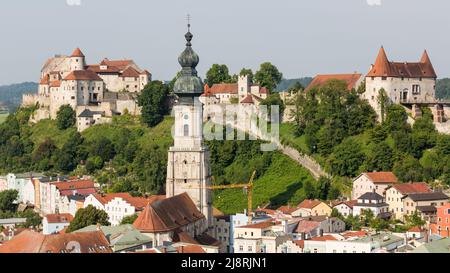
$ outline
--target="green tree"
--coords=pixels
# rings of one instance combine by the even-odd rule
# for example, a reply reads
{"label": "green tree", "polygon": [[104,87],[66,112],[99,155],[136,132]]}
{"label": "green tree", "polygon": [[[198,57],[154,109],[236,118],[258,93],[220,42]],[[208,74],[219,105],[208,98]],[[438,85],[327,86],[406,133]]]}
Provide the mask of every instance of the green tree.
{"label": "green tree", "polygon": [[426,221],[423,220],[417,211],[416,211],[411,215],[405,215],[405,220],[406,224],[409,228],[414,227],[421,227],[425,226],[426,222]]}
{"label": "green tree", "polygon": [[254,77],[253,71],[250,69],[249,69],[244,68],[240,71],[239,76],[248,76],[249,81],[252,82]]}
{"label": "green tree", "polygon": [[168,98],[169,92],[169,86],[160,81],[152,81],[144,87],[141,93],[138,97],[137,101],[139,106],[142,107],[141,112],[141,118],[142,122],[150,127],[154,127],[162,121],[164,117],[164,115],[168,113],[168,108],[166,104]]}
{"label": "green tree", "polygon": [[127,216],[122,219],[121,224],[122,225],[133,224],[136,220],[138,216],[138,214],[132,214],[134,215]]}
{"label": "green tree", "polygon": [[103,226],[109,226],[110,224],[108,221],[108,216],[106,212],[98,209],[91,205],[90,205],[85,208],[79,209],[75,215],[73,220],[70,224],[67,230],[68,233],[81,229],[88,226],[93,225],[99,224]]}
{"label": "green tree", "polygon": [[423,175],[423,171],[419,161],[413,157],[411,156],[403,156],[401,159],[397,160],[395,164],[394,163],[393,171],[400,181],[405,182],[415,182],[422,181],[424,176]]}
{"label": "green tree", "polygon": [[315,198],[317,199],[324,200],[328,200],[328,195],[331,189],[331,184],[332,184],[330,179],[325,177],[320,177],[320,178],[317,183],[316,187],[316,191]]}
{"label": "green tree", "polygon": [[90,174],[92,174],[97,170],[103,169],[104,163],[103,159],[99,156],[95,156],[87,159],[85,167],[86,167],[86,171]]}
{"label": "green tree", "polygon": [[279,72],[278,68],[269,62],[264,62],[266,63],[261,64],[260,69],[255,73],[254,77],[255,81],[263,87],[265,87],[270,91],[271,91],[275,90],[276,86],[281,82],[282,78],[282,74],[283,73]]}
{"label": "green tree", "polygon": [[22,227],[27,228],[32,228],[36,229],[37,228],[42,224],[42,220],[43,218],[38,213],[31,209],[28,209],[23,212],[19,213],[18,216],[22,218],[26,218],[26,222],[22,225]]}
{"label": "green tree", "polygon": [[377,101],[380,107],[381,121],[383,124],[385,120],[386,109],[389,105],[389,98],[384,88],[383,88],[379,90],[377,98]]}
{"label": "green tree", "polygon": [[211,68],[207,71],[206,78],[205,82],[211,87],[215,84],[223,83],[227,82],[231,80],[231,76],[230,76],[228,67],[224,64],[213,64]]}
{"label": "green tree", "polygon": [[384,141],[377,144],[373,144],[369,145],[369,149],[367,153],[365,164],[367,171],[388,171],[392,170],[393,164],[393,157],[394,153],[391,147]]}
{"label": "green tree", "polygon": [[333,149],[333,152],[328,159],[328,166],[332,174],[342,176],[352,177],[356,176],[361,165],[364,163],[365,157],[364,153],[362,151],[361,146],[350,139],[347,139]]}
{"label": "green tree", "polygon": [[17,207],[16,200],[17,202],[18,195],[18,191],[16,190],[7,190],[0,192],[0,212],[15,212]]}
{"label": "green tree", "polygon": [[75,112],[70,105],[62,105],[57,113],[57,118],[56,120],[58,129],[63,130],[70,128],[74,126],[76,122],[76,114]]}
{"label": "green tree", "polygon": [[274,106],[278,106],[279,116],[280,123],[285,109],[285,106],[278,92],[273,94],[269,95],[265,100],[261,101],[260,105],[264,105],[267,106],[267,112],[268,110],[269,119],[271,116],[271,107]]}
{"label": "green tree", "polygon": [[399,105],[391,105],[387,107],[387,112],[385,125],[387,129],[390,133],[401,131],[410,131],[410,127],[408,123],[407,124],[408,116],[403,106]]}

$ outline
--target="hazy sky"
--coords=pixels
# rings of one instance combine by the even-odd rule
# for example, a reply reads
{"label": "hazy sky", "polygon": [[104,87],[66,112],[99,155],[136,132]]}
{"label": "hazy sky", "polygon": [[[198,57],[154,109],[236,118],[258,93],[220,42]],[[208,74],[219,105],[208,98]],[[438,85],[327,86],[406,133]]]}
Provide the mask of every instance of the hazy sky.
{"label": "hazy sky", "polygon": [[0,84],[38,80],[40,70],[46,59],[56,54],[70,54],[75,47],[81,47],[87,58],[87,63],[98,63],[104,56],[111,59],[132,58],[143,68],[149,69],[156,79],[170,80],[179,69],[177,57],[184,48],[184,35],[186,31],[186,14],[190,12],[192,19],[193,45],[201,60],[198,70],[202,76],[213,63],[226,63],[234,74],[245,66],[255,70],[263,61],[270,61],[279,67],[286,78],[312,76],[318,73],[350,73],[356,71],[365,73],[374,61],[380,46],[384,45],[391,60],[402,61],[415,61],[419,59],[424,49],[428,50],[440,78],[450,76],[450,1],[446,0],[254,0],[60,0],[15,0],[0,2]]}

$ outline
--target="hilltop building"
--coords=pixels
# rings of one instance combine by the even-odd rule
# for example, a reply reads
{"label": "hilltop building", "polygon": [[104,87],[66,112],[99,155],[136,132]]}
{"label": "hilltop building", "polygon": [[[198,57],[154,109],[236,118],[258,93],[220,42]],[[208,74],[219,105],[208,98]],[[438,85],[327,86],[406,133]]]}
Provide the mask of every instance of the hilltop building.
{"label": "hilltop building", "polygon": [[[70,56],[57,55],[46,62],[42,68],[38,92],[34,95],[23,95],[23,105],[40,105],[33,118],[33,122],[48,118],[55,119],[58,111],[62,105],[69,105],[76,111],[78,119],[77,126],[80,132],[94,124],[109,122],[112,116],[124,113],[125,109],[132,114],[139,114],[140,112],[135,102],[136,94],[142,90],[151,80],[151,74],[146,70],[142,70],[131,60],[110,60],[105,58],[99,64],[87,65],[85,56],[78,47]],[[123,95],[117,97],[118,93]]]}

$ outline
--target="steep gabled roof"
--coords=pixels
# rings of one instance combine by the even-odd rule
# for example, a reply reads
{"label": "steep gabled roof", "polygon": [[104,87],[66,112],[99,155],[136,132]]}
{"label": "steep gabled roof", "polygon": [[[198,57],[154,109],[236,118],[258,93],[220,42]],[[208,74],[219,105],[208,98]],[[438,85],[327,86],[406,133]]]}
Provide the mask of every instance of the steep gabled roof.
{"label": "steep gabled roof", "polygon": [[80,49],[81,48],[76,48],[73,52],[70,57],[85,57],[85,56]]}
{"label": "steep gabled roof", "polygon": [[425,51],[422,57],[420,62],[390,62],[387,57],[386,52],[382,46],[375,63],[372,68],[368,73],[367,77],[389,77],[422,78],[437,78],[437,76],[427,52]]}
{"label": "steep gabled roof", "polygon": [[299,208],[308,209],[312,209],[321,204],[322,202],[318,200],[305,200],[299,204],[298,207]]}
{"label": "steep gabled roof", "polygon": [[220,84],[215,84],[211,87],[209,89],[209,93],[212,94],[238,94],[238,84],[232,84],[222,83]]}
{"label": "steep gabled roof", "polygon": [[65,80],[76,80],[95,81],[103,81],[94,71],[90,70],[75,70],[77,71],[73,71],[68,75],[63,79]]}
{"label": "steep gabled roof", "polygon": [[363,173],[374,183],[379,183],[383,184],[396,183],[398,182],[398,179],[393,172],[371,172],[369,173]]}
{"label": "steep gabled roof", "polygon": [[205,218],[205,217],[197,208],[187,193],[183,193],[163,200],[159,200],[146,206],[143,212],[137,218],[133,225],[138,230],[149,233],[165,232],[175,230],[179,228],[198,221]]}
{"label": "steep gabled roof", "polygon": [[254,104],[253,96],[254,95],[250,94],[248,96],[243,99],[240,103],[243,104]]}
{"label": "steep gabled roof", "polygon": [[68,213],[63,213],[65,214],[48,214],[44,217],[46,218],[48,223],[69,223],[73,220],[73,216],[72,215]]}
{"label": "steep gabled roof", "polygon": [[140,75],[140,74],[137,70],[130,66],[126,70],[122,72],[121,77],[132,77],[130,78],[139,77]]}
{"label": "steep gabled roof", "polygon": [[110,202],[116,198],[120,198],[134,207],[138,210],[142,209],[150,203],[152,203],[156,201],[161,200],[165,198],[165,196],[151,196],[150,198],[136,197],[131,196],[129,193],[112,193],[110,194],[95,194],[93,197],[99,201],[102,205],[105,205]]}
{"label": "steep gabled roof", "polygon": [[432,191],[428,184],[423,182],[419,182],[421,183],[413,183],[397,184],[392,186],[392,188],[396,189],[398,191],[403,195],[415,193],[425,193],[430,192]]}
{"label": "steep gabled roof", "polygon": [[340,80],[346,82],[348,91],[351,91],[362,77],[362,74],[359,74],[356,73],[352,74],[337,74],[321,75],[317,75],[305,90],[306,92],[314,88],[318,88],[322,86],[326,83],[331,80]]}

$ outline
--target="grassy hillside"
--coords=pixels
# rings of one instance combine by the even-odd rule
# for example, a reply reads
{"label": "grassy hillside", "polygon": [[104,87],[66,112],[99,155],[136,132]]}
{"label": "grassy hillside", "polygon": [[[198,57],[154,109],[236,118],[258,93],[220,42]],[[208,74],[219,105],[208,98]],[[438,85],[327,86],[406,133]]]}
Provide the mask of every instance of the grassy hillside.
{"label": "grassy hillside", "polygon": [[[278,152],[273,155],[271,163],[266,172],[255,181],[255,185],[253,193],[253,208],[269,204],[270,207],[276,207],[288,203],[297,204],[304,199],[304,195],[303,184],[307,181],[313,183],[314,181],[308,171],[298,165],[289,158]],[[226,189],[228,190],[218,191],[213,193],[214,199],[214,206],[225,213],[232,213],[241,212],[247,208],[247,196],[242,189]]]}
{"label": "grassy hillside", "polygon": [[0,112],[0,124],[4,122],[9,114],[10,113],[4,112]]}

